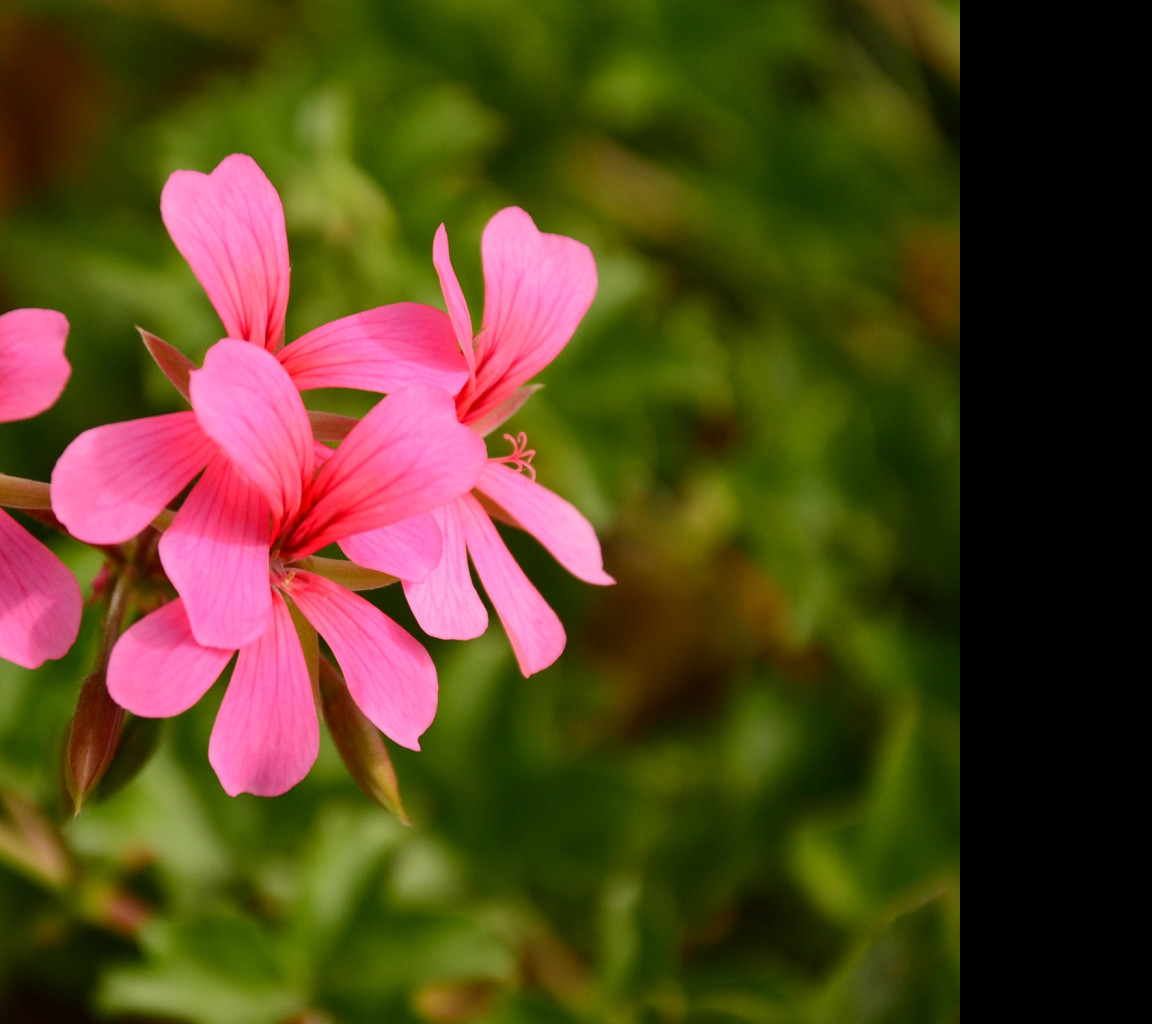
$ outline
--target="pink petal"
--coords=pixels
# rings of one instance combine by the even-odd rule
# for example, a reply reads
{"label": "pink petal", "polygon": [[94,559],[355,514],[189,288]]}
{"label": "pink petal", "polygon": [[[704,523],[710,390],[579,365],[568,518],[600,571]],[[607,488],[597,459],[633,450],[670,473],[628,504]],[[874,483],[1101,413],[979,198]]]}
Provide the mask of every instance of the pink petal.
{"label": "pink petal", "polygon": [[440,562],[443,548],[440,528],[432,513],[424,513],[387,526],[341,539],[339,544],[345,555],[357,564],[407,580],[423,580]]}
{"label": "pink petal", "polygon": [[475,488],[497,504],[513,518],[516,524],[536,538],[569,572],[588,583],[604,585],[612,584],[616,581],[603,571],[603,561],[599,542],[591,524],[567,501],[518,472],[495,461],[489,461]]}
{"label": "pink petal", "polygon": [[205,432],[216,441],[241,472],[267,498],[277,524],[294,514],[299,506],[303,481],[311,478],[314,464],[313,439],[307,413],[290,377],[272,354],[239,341],[227,339],[214,344],[205,357],[204,368],[191,374],[191,394],[196,416]]}
{"label": "pink petal", "polygon": [[440,526],[443,536],[443,555],[437,567],[420,583],[402,579],[404,591],[410,607],[420,626],[429,635],[444,639],[466,640],[482,635],[488,627],[488,612],[472,581],[469,569],[460,506],[457,500],[431,512]]}
{"label": "pink petal", "polygon": [[198,702],[224,670],[235,650],[201,646],[194,639],[182,600],[176,599],[138,621],[121,636],[111,653],[106,683],[113,700],[134,714],[154,718],[169,717],[182,713]]}
{"label": "pink petal", "polygon": [[0,511],[0,657],[30,669],[38,668],[46,659],[58,659],[68,651],[76,639],[81,617],[82,597],[76,579],[51,551],[28,533],[5,512]]}
{"label": "pink petal", "polygon": [[111,544],[126,541],[144,529],[206,464],[218,448],[200,428],[193,412],[181,412],[94,428],[79,435],[62,454],[53,471],[51,485],[53,511],[73,535],[91,544]]}
{"label": "pink petal", "polygon": [[482,439],[457,421],[453,400],[439,388],[415,387],[397,391],[382,400],[350,433],[317,475],[306,499],[310,509],[284,550],[297,558],[333,541],[388,525],[437,507],[468,491],[484,467],[486,453]]}
{"label": "pink petal", "polygon": [[307,664],[292,619],[282,596],[274,592],[270,629],[259,639],[241,650],[213,729],[209,746],[209,759],[225,791],[234,796],[244,791],[261,796],[279,796],[303,779],[314,762],[319,749],[319,727]]}
{"label": "pink petal", "polygon": [[278,193],[251,157],[238,153],[225,158],[211,174],[182,170],[171,174],[161,195],[161,214],[170,235],[205,290],[222,321],[227,335],[274,350],[282,343],[289,288],[289,260],[283,210]]}
{"label": "pink petal", "polygon": [[69,324],[60,312],[41,309],[16,309],[0,316],[0,423],[33,417],[49,408],[61,394],[70,374],[70,366],[63,354]]}
{"label": "pink petal", "polygon": [[196,641],[205,646],[235,650],[257,639],[267,630],[271,604],[269,572],[270,512],[264,497],[244,479],[223,454],[217,454],[185,500],[159,544],[159,554],[166,573],[182,599]]}
{"label": "pink petal", "polygon": [[475,373],[475,358],[472,322],[466,301],[451,263],[446,228],[442,223],[435,234],[433,249],[433,262],[437,272],[455,336],[471,374]]}
{"label": "pink petal", "polygon": [[468,369],[461,357],[449,320],[439,309],[405,301],[349,316],[315,329],[279,351],[278,357],[300,391],[331,386],[386,393],[412,385],[430,385],[456,393],[468,378]]}
{"label": "pink petal", "polygon": [[493,523],[476,499],[470,495],[461,500],[461,512],[467,546],[481,581],[504,626],[523,674],[528,676],[551,665],[563,651],[566,641],[565,631],[558,617],[527,578],[499,536]]}
{"label": "pink petal", "polygon": [[418,751],[418,739],[435,718],[439,687],[433,662],[421,644],[367,600],[326,579],[300,571],[291,580],[289,592],[303,614],[328,643],[344,673],[351,695],[364,714],[387,736],[401,745]]}
{"label": "pink petal", "polygon": [[592,302],[597,286],[597,272],[591,252],[586,245],[567,237],[539,232],[529,215],[517,207],[502,209],[488,222],[481,241],[486,290],[483,326],[477,345],[477,390],[468,415],[469,422],[485,415],[554,359],[570,338]]}

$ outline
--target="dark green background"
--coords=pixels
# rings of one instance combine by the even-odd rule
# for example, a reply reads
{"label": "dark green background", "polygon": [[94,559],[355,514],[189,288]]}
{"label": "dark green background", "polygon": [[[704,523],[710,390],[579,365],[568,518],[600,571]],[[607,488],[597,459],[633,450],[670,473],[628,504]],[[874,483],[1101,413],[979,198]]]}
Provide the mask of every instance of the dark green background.
{"label": "dark green background", "polygon": [[[541,481],[579,506],[599,528],[615,589],[575,582],[523,535],[509,543],[569,629],[569,648],[556,667],[524,681],[498,628],[471,644],[428,643],[441,670],[441,709],[420,754],[394,753],[414,827],[406,830],[359,794],[327,740],[310,777],[283,799],[227,798],[207,766],[206,744],[221,689],[165,728],[158,754],[132,783],[63,828],[57,752],[96,641],[91,614],[72,654],[36,674],[0,663],[0,1021],[172,1020],[220,1024],[447,1021],[738,1024],[959,1020],[959,5],[925,0],[572,0],[64,3],[0,3],[0,308],[45,305],[68,315],[73,378],[57,407],[34,421],[0,426],[0,469],[41,479],[80,429],[180,407],[134,334],[139,323],[199,359],[221,327],[158,217],[161,185],[174,168],[209,169],[234,150],[253,154],[284,197],[293,266],[289,337],[335,317],[397,299],[442,303],[430,259],[434,229],[445,221],[475,322],[481,313],[480,230],[502,205],[522,205],[543,229],[585,240],[598,258],[600,294],[569,348],[540,377],[547,386],[508,426],[529,432]],[[57,548],[88,585],[100,560],[80,544]],[[20,867],[12,836],[39,836],[39,868]],[[363,411],[363,396],[326,395],[326,407]],[[381,605],[411,626],[399,593],[386,591]]]}

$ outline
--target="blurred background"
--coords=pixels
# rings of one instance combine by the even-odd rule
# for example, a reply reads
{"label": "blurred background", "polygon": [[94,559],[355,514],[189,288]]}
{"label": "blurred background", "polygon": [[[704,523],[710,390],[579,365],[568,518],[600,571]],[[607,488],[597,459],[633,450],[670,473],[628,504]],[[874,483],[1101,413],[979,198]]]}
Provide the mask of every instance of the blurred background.
{"label": "blurred background", "polygon": [[[92,613],[72,654],[36,673],[0,664],[0,1021],[243,1024],[476,1021],[485,1024],[775,1024],[779,1022],[950,1022],[959,1020],[959,0],[323,0],[5,0],[0,3],[0,308],[57,307],[71,319],[72,380],[58,405],[37,420],[0,426],[0,469],[43,480],[72,436],[98,424],[181,408],[133,330],[141,324],[198,359],[222,329],[159,220],[159,191],[172,169],[210,170],[231,151],[254,155],[284,197],[293,267],[288,338],[338,316],[399,299],[443,304],[431,262],[432,235],[443,220],[475,321],[482,310],[479,232],[499,207],[522,205],[542,228],[588,242],[598,259],[600,293],[574,340],[540,379],[547,385],[508,426],[529,433],[540,481],[575,503],[598,527],[616,588],[590,588],[569,577],[530,538],[508,534],[513,551],[569,628],[569,649],[554,668],[523,680],[499,628],[469,644],[428,643],[441,672],[441,709],[420,754],[392,751],[413,826],[405,828],[359,793],[327,738],[311,776],[279,800],[225,796],[206,762],[207,740],[223,687],[164,728],[156,753],[136,778],[71,821],[62,808],[58,751],[96,643]],[[101,561],[90,549],[52,540],[87,588]],[[326,393],[317,404],[359,414],[369,397]],[[404,625],[416,628],[394,587],[375,598]]]}

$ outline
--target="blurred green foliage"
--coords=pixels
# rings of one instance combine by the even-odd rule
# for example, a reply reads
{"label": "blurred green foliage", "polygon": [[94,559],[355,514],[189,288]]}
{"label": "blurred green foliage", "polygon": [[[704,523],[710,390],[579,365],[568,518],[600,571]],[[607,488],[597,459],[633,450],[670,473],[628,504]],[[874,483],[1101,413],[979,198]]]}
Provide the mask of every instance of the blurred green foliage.
{"label": "blurred green foliage", "polygon": [[[497,629],[470,645],[428,644],[441,669],[441,710],[420,754],[394,753],[413,827],[407,830],[361,796],[327,739],[310,778],[280,800],[226,797],[206,764],[206,743],[221,690],[164,728],[156,757],[118,792],[64,823],[57,754],[96,640],[91,620],[70,656],[36,674],[0,663],[0,1021],[175,1020],[206,1024],[413,1022],[687,1024],[954,1022],[959,1010],[959,6],[930,0],[425,0],[421,4],[255,0],[8,1],[0,4],[0,308],[46,305],[70,317],[73,377],[60,403],[40,419],[0,427],[0,468],[44,480],[67,441],[87,426],[180,408],[132,330],[139,323],[198,358],[221,332],[210,306],[164,232],[157,207],[164,178],[177,167],[207,171],[231,151],[250,152],[278,186],[286,206],[293,266],[289,337],[348,312],[403,299],[441,303],[429,254],[441,220],[476,319],[482,302],[478,233],[500,206],[523,205],[542,228],[590,243],[600,267],[600,295],[572,344],[541,377],[547,385],[510,424],[530,434],[541,481],[579,505],[599,527],[616,588],[595,591],[566,576],[529,538],[510,537],[515,552],[569,628],[569,650],[553,669],[524,681]],[[100,567],[97,553],[65,541],[56,546],[86,584]],[[325,408],[362,413],[366,396],[323,394]],[[400,595],[385,591],[381,605],[413,629]]]}

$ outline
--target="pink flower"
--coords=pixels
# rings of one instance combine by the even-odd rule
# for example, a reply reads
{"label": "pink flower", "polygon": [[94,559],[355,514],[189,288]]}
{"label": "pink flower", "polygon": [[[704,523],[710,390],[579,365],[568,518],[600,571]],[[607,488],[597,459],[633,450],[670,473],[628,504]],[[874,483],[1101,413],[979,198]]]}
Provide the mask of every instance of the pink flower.
{"label": "pink flower", "polygon": [[[120,544],[142,532],[205,467],[217,466],[198,479],[159,542],[159,557],[166,574],[184,600],[196,641],[209,647],[240,648],[265,632],[270,599],[261,572],[252,570],[264,563],[262,533],[218,531],[214,513],[225,508],[232,488],[242,485],[221,448],[196,412],[187,411],[102,426],[83,432],[65,449],[53,470],[51,496],[54,514],[76,538],[91,544]],[[440,529],[431,514],[413,512],[409,518],[373,528],[361,551],[361,564],[406,579],[422,579],[441,559]],[[205,565],[234,581],[233,586],[220,590],[202,570]],[[227,338],[208,351],[243,345],[247,344]],[[229,519],[224,525],[239,531],[240,523]],[[281,504],[273,509],[282,518],[286,508]],[[290,380],[281,365],[278,380]],[[292,389],[292,402],[300,404],[299,394]]]}
{"label": "pink flower", "polygon": [[[531,454],[521,436],[510,455],[489,460],[473,492],[434,512],[445,539],[442,562],[422,581],[404,580],[404,590],[414,614],[425,632],[445,639],[469,639],[485,631],[489,617],[468,573],[468,555],[507,632],[522,672],[527,676],[552,664],[563,650],[567,637],[557,616],[524,574],[496,531],[491,514],[530,533],[569,571],[586,582],[605,585],[615,581],[604,572],[600,547],[592,526],[571,504],[516,470],[530,468]],[[467,305],[451,264],[445,227],[441,225],[435,238],[433,254],[452,324],[469,370],[468,380],[455,397],[458,419],[483,435],[505,422],[536,389],[525,384],[553,359],[568,342],[594,297],[598,281],[593,256],[585,245],[567,237],[541,233],[525,211],[509,207],[494,215],[483,232],[482,251],[486,292],[483,327],[475,339]],[[342,545],[349,558],[360,560],[360,537]]]}
{"label": "pink flower", "polygon": [[284,213],[278,193],[251,156],[235,154],[225,158],[210,174],[184,170],[171,174],[161,195],[161,214],[170,236],[200,282],[221,319],[228,337],[252,342],[275,354],[300,390],[341,387],[386,393],[413,384],[428,384],[455,393],[467,376],[460,363],[451,324],[443,312],[425,305],[407,302],[379,307],[323,325],[283,348],[290,271]]}
{"label": "pink flower", "polygon": [[[61,658],[70,648],[78,635],[82,601],[79,586],[70,571],[47,549],[4,512],[0,510],[0,657],[28,668],[36,668],[47,659]],[[49,408],[61,394],[71,369],[63,353],[69,323],[59,312],[39,309],[18,309],[0,316],[0,423],[32,417]]]}
{"label": "pink flower", "polygon": [[[324,325],[282,348],[289,270],[283,208],[274,188],[252,158],[238,153],[227,158],[210,174],[180,170],[171,175],[162,193],[161,212],[172,238],[200,280],[230,335],[272,352],[297,388],[346,387],[385,392],[417,384],[456,391],[467,378],[448,317],[442,311],[410,302],[381,307]],[[218,448],[190,411],[93,428],[77,437],[62,455],[53,474],[53,511],[74,536],[91,544],[118,544],[141,532],[212,459]],[[202,542],[190,510],[215,507],[218,488],[227,487],[226,474],[205,474],[159,546],[162,565],[187,603],[194,634],[200,643],[218,647],[241,646],[264,632],[268,599],[239,588],[221,594],[217,607],[193,598],[191,591],[204,581],[196,566],[211,548],[211,541]],[[378,537],[370,567],[420,580],[439,560],[438,528],[429,517],[422,521],[392,526]],[[238,559],[246,547],[229,542],[213,555],[223,567]],[[414,532],[422,542],[415,549],[405,541]],[[171,349],[167,359],[183,359]]]}
{"label": "pink flower", "polygon": [[[330,543],[398,523],[455,498],[470,488],[485,465],[483,441],[457,422],[448,394],[422,385],[396,391],[373,409],[333,453],[314,443],[307,414],[290,377],[271,353],[233,339],[215,344],[190,382],[195,418],[218,450],[161,541],[162,556],[179,550],[177,574],[164,562],[181,597],[131,626],[118,641],[109,663],[108,684],[112,698],[137,715],[162,718],[180,713],[199,701],[238,649],[238,659],[212,733],[208,756],[226,792],[276,796],[301,781],[318,751],[318,727],[307,663],[288,608],[290,600],[330,645],[345,674],[350,693],[366,716],[397,743],[414,749],[435,713],[438,692],[434,666],[422,646],[369,602],[338,585],[292,564]],[[205,644],[194,626],[199,621],[224,635],[219,609],[237,607],[233,594],[240,592],[246,620],[258,625],[243,642]],[[437,536],[409,540],[439,546]]]}

